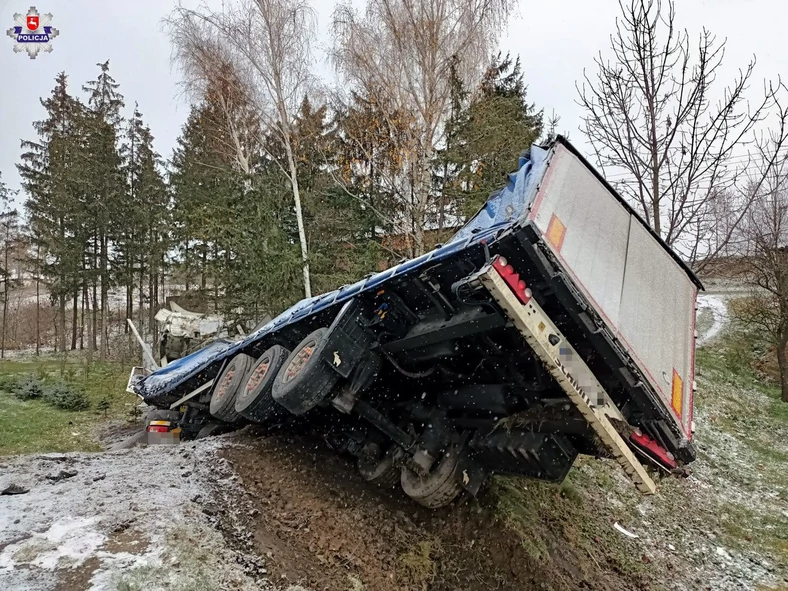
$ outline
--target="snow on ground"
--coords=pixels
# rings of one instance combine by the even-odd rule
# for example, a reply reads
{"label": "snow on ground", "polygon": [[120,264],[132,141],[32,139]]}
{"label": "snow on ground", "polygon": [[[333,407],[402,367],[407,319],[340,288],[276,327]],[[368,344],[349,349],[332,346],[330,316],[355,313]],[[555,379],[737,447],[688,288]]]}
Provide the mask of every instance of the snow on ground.
{"label": "snow on ground", "polygon": [[207,481],[213,465],[222,461],[214,456],[222,439],[211,439],[181,446],[157,446],[101,453],[42,454],[0,459],[0,491],[12,484],[28,489],[28,493],[0,496],[0,589],[48,590],[53,588],[102,590],[119,588],[188,588],[189,577],[208,583],[207,588],[229,588],[255,590],[268,587],[266,582],[249,578],[213,526],[203,504],[212,497],[212,485]]}
{"label": "snow on ground", "polygon": [[728,319],[728,312],[727,307],[721,296],[709,294],[699,294],[697,298],[697,308],[700,315],[705,309],[712,315],[712,325],[697,337],[696,346],[701,346],[715,337],[719,334],[727,323]]}

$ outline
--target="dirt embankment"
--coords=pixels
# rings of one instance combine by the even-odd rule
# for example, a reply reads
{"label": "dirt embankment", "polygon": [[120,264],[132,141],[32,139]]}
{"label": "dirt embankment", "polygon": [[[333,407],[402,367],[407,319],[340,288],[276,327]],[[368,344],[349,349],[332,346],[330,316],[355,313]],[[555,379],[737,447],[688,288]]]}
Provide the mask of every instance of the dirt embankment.
{"label": "dirt embankment", "polygon": [[307,438],[280,435],[258,438],[238,436],[239,445],[227,447],[221,452],[233,468],[245,493],[243,500],[237,499],[235,509],[220,509],[224,522],[234,522],[228,530],[247,530],[254,535],[245,542],[264,558],[273,583],[297,583],[310,589],[331,591],[458,590],[506,589],[555,591],[585,589],[608,591],[650,588],[642,577],[623,576],[615,560],[609,560],[603,544],[592,552],[572,538],[572,525],[557,515],[553,520],[535,524],[534,534],[539,536],[538,546],[547,551],[541,557],[503,522],[495,493],[439,512],[423,510],[397,490],[387,491],[376,489],[361,480],[349,460],[333,454],[324,444]]}

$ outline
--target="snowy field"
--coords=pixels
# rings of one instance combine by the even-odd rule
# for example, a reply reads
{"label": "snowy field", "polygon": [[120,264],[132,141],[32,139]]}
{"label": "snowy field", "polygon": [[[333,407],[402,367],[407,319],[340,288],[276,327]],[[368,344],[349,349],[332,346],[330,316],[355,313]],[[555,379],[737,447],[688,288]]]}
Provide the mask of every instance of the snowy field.
{"label": "snowy field", "polygon": [[158,446],[101,453],[37,454],[0,460],[0,491],[13,484],[27,493],[0,496],[0,589],[35,591],[56,589],[100,591],[114,589],[254,589],[269,588],[263,580],[248,577],[211,523],[210,499],[217,486],[232,486],[232,482],[222,482],[221,460],[215,454],[222,441],[221,437],[177,446]]}

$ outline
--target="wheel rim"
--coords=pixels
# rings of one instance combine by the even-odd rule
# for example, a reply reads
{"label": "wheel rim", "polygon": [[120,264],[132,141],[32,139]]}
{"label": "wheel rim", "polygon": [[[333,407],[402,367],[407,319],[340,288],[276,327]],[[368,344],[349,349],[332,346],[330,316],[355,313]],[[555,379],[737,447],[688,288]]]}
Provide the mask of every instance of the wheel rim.
{"label": "wheel rim", "polygon": [[228,390],[234,374],[235,372],[234,366],[231,366],[225,376],[222,382],[220,383],[216,393],[217,398],[221,398],[225,396]]}
{"label": "wheel rim", "polygon": [[315,349],[316,341],[312,340],[302,347],[289,363],[285,371],[282,382],[287,383],[293,380],[302,370],[313,354]]}
{"label": "wheel rim", "polygon": [[266,358],[258,364],[248,379],[246,386],[242,394],[242,398],[244,399],[248,398],[251,394],[259,385],[267,374],[271,364],[270,358]]}

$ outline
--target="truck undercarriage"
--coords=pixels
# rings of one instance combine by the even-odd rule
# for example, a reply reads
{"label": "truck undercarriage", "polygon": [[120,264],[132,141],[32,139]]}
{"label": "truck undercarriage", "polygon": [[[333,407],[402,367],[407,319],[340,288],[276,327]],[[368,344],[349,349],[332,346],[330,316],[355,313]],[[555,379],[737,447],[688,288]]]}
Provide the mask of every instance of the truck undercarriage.
{"label": "truck undercarriage", "polygon": [[323,434],[332,447],[356,456],[364,479],[384,486],[399,482],[407,494],[428,508],[447,505],[464,490],[476,495],[491,473],[513,474],[559,482],[564,478],[579,453],[617,460],[642,492],[654,492],[654,485],[639,460],[668,472],[677,472],[696,455],[687,432],[665,404],[638,363],[557,259],[533,221],[523,219],[480,237],[471,235],[465,245],[437,260],[385,277],[375,285],[350,286],[336,303],[298,318],[297,310],[285,325],[198,365],[198,370],[164,393],[145,398],[158,407],[180,409],[185,425],[209,414],[227,423],[301,421]]}

